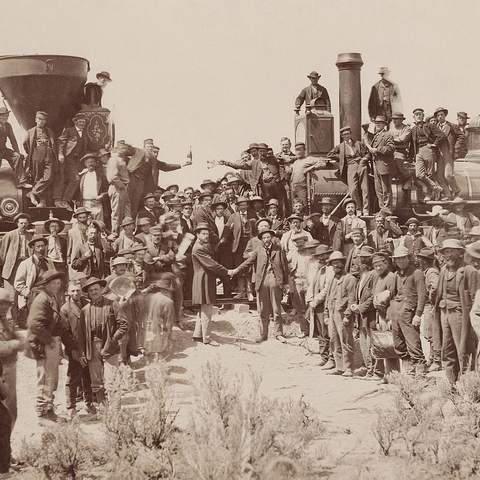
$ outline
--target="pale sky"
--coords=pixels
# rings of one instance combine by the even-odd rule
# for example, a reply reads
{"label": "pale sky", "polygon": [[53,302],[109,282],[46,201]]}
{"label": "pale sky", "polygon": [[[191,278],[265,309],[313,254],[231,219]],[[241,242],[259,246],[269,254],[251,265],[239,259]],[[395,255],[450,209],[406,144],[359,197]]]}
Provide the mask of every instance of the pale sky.
{"label": "pale sky", "polygon": [[182,188],[188,185],[196,187],[207,177],[217,179],[226,170],[222,167],[206,170],[206,159],[236,159],[251,142],[266,142],[278,152],[281,136],[293,137],[294,101],[301,89],[309,83],[306,75],[314,69],[321,73],[320,83],[328,89],[332,100],[336,135],[338,131],[338,71],[335,64],[339,52],[358,52],[362,54],[362,118],[368,118],[366,107],[371,86],[378,81],[378,68],[385,65],[391,69],[391,79],[400,86],[406,118],[411,120],[413,108],[421,106],[430,114],[438,106],[449,108],[449,121],[456,121],[456,111],[465,110],[472,117],[480,113],[478,89],[480,65],[476,51],[479,40],[480,1],[476,0],[453,1],[335,0],[327,1],[245,0],[159,1],[45,0],[41,2],[0,0],[2,19],[0,42],[2,54],[64,54],[86,57],[91,63],[90,81],[101,70],[109,71],[114,81],[106,88],[103,104],[111,110],[114,104],[117,138],[141,147],[144,138],[153,138],[161,149],[159,158],[170,163],[183,163],[191,144],[193,153],[193,166],[160,176],[160,184],[180,183]]}

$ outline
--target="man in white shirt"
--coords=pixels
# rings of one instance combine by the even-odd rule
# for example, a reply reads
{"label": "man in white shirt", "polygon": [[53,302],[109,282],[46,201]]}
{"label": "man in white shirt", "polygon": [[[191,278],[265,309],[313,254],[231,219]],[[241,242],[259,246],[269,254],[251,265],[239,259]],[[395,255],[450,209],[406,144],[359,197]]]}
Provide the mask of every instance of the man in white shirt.
{"label": "man in white shirt", "polygon": [[362,228],[365,239],[367,235],[367,231],[366,222],[355,214],[357,207],[355,202],[351,199],[346,201],[344,205],[346,214],[337,225],[337,231],[335,235],[333,249],[337,251],[341,251],[346,256],[353,247],[352,230],[356,228]]}
{"label": "man in white shirt", "polygon": [[47,238],[47,248],[46,257],[53,261],[56,270],[67,273],[67,265],[66,261],[67,251],[67,239],[60,237],[60,233],[64,230],[65,224],[63,221],[56,218],[51,218],[44,223],[44,228],[49,234]]}
{"label": "man in white shirt", "polygon": [[96,171],[97,157],[95,154],[87,154],[82,159],[86,168],[81,172],[80,181],[80,185],[81,205],[90,210],[93,220],[104,220],[102,201],[107,194],[107,187],[106,179]]}

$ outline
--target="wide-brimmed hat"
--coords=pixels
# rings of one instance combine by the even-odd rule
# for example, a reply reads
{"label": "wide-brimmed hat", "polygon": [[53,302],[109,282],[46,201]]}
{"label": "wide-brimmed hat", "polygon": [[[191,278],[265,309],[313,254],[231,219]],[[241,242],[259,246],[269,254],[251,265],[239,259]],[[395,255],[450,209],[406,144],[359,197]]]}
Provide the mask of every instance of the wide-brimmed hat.
{"label": "wide-brimmed hat", "polygon": [[37,285],[42,286],[40,285],[45,285],[51,281],[55,280],[56,279],[62,279],[66,278],[66,274],[63,272],[59,271],[55,269],[50,269],[46,271],[40,276],[38,283],[37,281]]}
{"label": "wide-brimmed hat", "polygon": [[466,249],[465,248],[460,241],[461,240],[455,239],[448,239],[444,240],[441,248],[439,248],[439,251],[442,252],[447,249],[458,249],[463,251]]}
{"label": "wide-brimmed hat", "polygon": [[471,119],[470,118],[466,112],[460,111],[461,112],[457,112],[457,116],[459,116],[463,117],[467,119]]}
{"label": "wide-brimmed hat", "polygon": [[317,72],[315,71],[311,71],[313,72],[309,72],[311,73],[307,75],[307,78],[319,78],[322,76]]}
{"label": "wide-brimmed hat", "polygon": [[125,217],[122,222],[120,226],[123,227],[133,224],[135,224],[135,220],[131,217]]}
{"label": "wide-brimmed hat", "polygon": [[147,247],[145,245],[141,244],[137,243],[139,244],[136,244],[132,247],[131,252],[134,253],[141,251],[146,251],[147,249]]}
{"label": "wide-brimmed hat", "polygon": [[102,71],[96,74],[96,76],[97,80],[100,77],[106,78],[108,82],[112,82],[113,81],[111,77],[109,72],[105,71]]}
{"label": "wide-brimmed hat", "polygon": [[436,118],[437,114],[443,111],[445,114],[446,117],[448,114],[448,110],[446,108],[442,107],[439,107],[435,110],[434,115]]}
{"label": "wide-brimmed hat", "polygon": [[378,73],[379,74],[383,74],[390,73],[390,71],[388,67],[380,67]]}
{"label": "wide-brimmed hat", "polygon": [[322,197],[320,204],[333,205],[331,206],[335,205],[335,204],[334,200],[330,197]]}
{"label": "wide-brimmed hat", "polygon": [[296,233],[291,236],[291,240],[294,242],[296,242],[300,240],[305,240],[305,242],[309,238],[306,232],[299,232],[297,233]]}
{"label": "wide-brimmed hat", "polygon": [[426,211],[427,215],[434,217],[440,215],[444,209],[442,206],[438,205],[434,205],[432,208],[432,211]]}
{"label": "wide-brimmed hat", "polygon": [[480,241],[476,241],[466,246],[466,253],[472,257],[476,258],[480,258]]}
{"label": "wide-brimmed hat", "polygon": [[467,203],[468,202],[459,197],[455,197],[450,203],[450,205],[461,205],[459,204],[466,205]]}
{"label": "wide-brimmed hat", "polygon": [[239,196],[236,200],[235,203],[237,206],[240,203],[245,202],[249,202],[249,199],[248,198],[243,196]]}
{"label": "wide-brimmed hat", "polygon": [[150,219],[146,217],[140,217],[137,222],[137,226],[147,225],[151,225],[152,223],[151,219]]}
{"label": "wide-brimmed hat", "polygon": [[257,229],[259,224],[259,223],[263,222],[267,222],[271,228],[272,221],[268,218],[261,218],[257,220],[256,219],[255,225]]}
{"label": "wide-brimmed hat", "polygon": [[8,114],[12,112],[10,111],[5,107],[0,107],[0,115]]}
{"label": "wide-brimmed hat", "polygon": [[166,187],[166,189],[167,191],[173,188],[175,188],[178,192],[179,188],[179,185],[177,184],[173,184]]}
{"label": "wide-brimmed hat", "polygon": [[194,231],[195,233],[201,230],[206,230],[211,231],[211,227],[205,222],[201,222],[195,227]]}
{"label": "wide-brimmed hat", "polygon": [[414,223],[418,225],[420,224],[418,223],[420,223],[418,219],[414,217],[412,217],[408,219],[405,223],[405,224],[407,227],[411,224]]}
{"label": "wide-brimmed hat", "polygon": [[346,262],[347,259],[343,253],[339,251],[333,251],[330,256],[327,262],[328,263],[330,263],[336,260],[340,260]]}
{"label": "wide-brimmed hat", "polygon": [[426,258],[430,260],[434,260],[435,258],[435,253],[433,249],[426,247],[419,250],[421,251],[417,253],[417,257],[419,257]]}
{"label": "wide-brimmed hat", "polygon": [[33,246],[36,242],[41,241],[46,245],[48,244],[48,239],[42,235],[34,235],[30,241],[29,240],[28,245],[29,247],[33,247]]}
{"label": "wide-brimmed hat", "polygon": [[235,176],[233,176],[228,180],[227,184],[228,182],[229,185],[236,182],[241,183],[242,183],[242,181],[239,177]]}
{"label": "wide-brimmed hat", "polygon": [[262,142],[263,143],[258,143],[258,149],[264,149],[268,150],[269,147],[268,146],[266,143]]}
{"label": "wide-brimmed hat", "polygon": [[401,246],[400,246],[396,248],[393,253],[392,258],[400,258],[405,257],[410,255],[410,251],[407,247]]}
{"label": "wide-brimmed hat", "polygon": [[262,230],[258,232],[257,238],[262,239],[263,234],[268,233],[269,233],[273,236],[271,237],[275,236],[275,231],[268,229],[264,230]]}
{"label": "wide-brimmed hat", "polygon": [[87,154],[83,156],[80,160],[81,164],[82,162],[85,166],[85,164],[87,160],[92,159],[96,162],[98,161],[98,155],[95,153],[87,153]]}
{"label": "wide-brimmed hat", "polygon": [[251,197],[250,200],[252,202],[256,201],[260,201],[260,202],[264,203],[264,201],[262,197],[258,195],[255,195]]}
{"label": "wide-brimmed hat", "polygon": [[373,257],[371,256],[375,253],[375,249],[373,247],[366,245],[365,245],[361,247],[359,254],[360,257]]}
{"label": "wide-brimmed hat", "polygon": [[211,179],[204,179],[200,186],[203,189],[205,189],[205,186],[209,185],[213,185],[215,187],[217,184],[217,182]]}
{"label": "wide-brimmed hat", "polygon": [[295,214],[293,214],[289,216],[286,220],[289,222],[294,220],[298,220],[303,221],[302,217],[299,216]]}
{"label": "wide-brimmed hat", "polygon": [[15,223],[22,218],[28,219],[27,220],[30,225],[31,221],[31,217],[29,214],[21,212],[22,213],[19,213],[14,217],[13,222]]}
{"label": "wide-brimmed hat", "polygon": [[87,214],[87,215],[91,213],[91,211],[84,207],[79,207],[73,214],[72,216],[75,218],[79,215],[82,214]]}
{"label": "wide-brimmed hat", "polygon": [[406,117],[402,114],[404,113],[398,112],[394,112],[391,118],[394,119],[400,119],[404,120]]}
{"label": "wide-brimmed hat", "polygon": [[374,123],[379,123],[379,122],[387,124],[388,123],[386,117],[381,115],[377,115],[375,119],[374,118]]}
{"label": "wide-brimmed hat", "polygon": [[203,191],[205,192],[200,192],[202,193],[198,196],[198,200],[201,200],[206,197],[212,197],[213,200],[214,194],[208,191]]}
{"label": "wide-brimmed hat", "polygon": [[468,235],[473,236],[480,236],[480,226],[473,226],[468,233]]}
{"label": "wide-brimmed hat", "polygon": [[333,252],[332,248],[326,245],[322,244],[321,244],[316,247],[314,253],[313,251],[312,256],[318,256],[327,254],[331,254]]}
{"label": "wide-brimmed hat", "polygon": [[266,202],[266,206],[269,206],[274,205],[278,207],[279,205],[279,201],[277,199],[273,198],[271,198],[268,202],[267,204]]}
{"label": "wide-brimmed hat", "polygon": [[44,222],[44,228],[46,232],[50,233],[50,226],[52,223],[56,223],[59,225],[60,229],[58,233],[62,232],[63,231],[65,227],[65,223],[61,220],[57,218],[51,218]]}
{"label": "wide-brimmed hat", "polygon": [[219,206],[223,206],[224,209],[228,208],[228,203],[221,200],[216,200],[218,201],[212,202],[211,207],[212,210]]}
{"label": "wide-brimmed hat", "polygon": [[[120,256],[118,256],[113,259],[110,265],[113,267],[114,266],[122,265],[123,264],[127,265],[131,263],[130,262],[127,258]],[[131,253],[131,250],[130,251]]]}
{"label": "wide-brimmed hat", "polygon": [[100,279],[96,277],[90,277],[86,282],[82,288],[83,292],[87,292],[89,287],[96,284],[99,284],[102,288],[106,286],[107,283],[106,280]]}
{"label": "wide-brimmed hat", "polygon": [[169,190],[167,189],[162,193],[161,198],[165,199],[170,198],[176,197],[175,196],[175,194]]}
{"label": "wide-brimmed hat", "polygon": [[252,149],[258,149],[258,144],[256,143],[252,143],[252,145],[251,143],[246,151],[247,151],[249,154]]}

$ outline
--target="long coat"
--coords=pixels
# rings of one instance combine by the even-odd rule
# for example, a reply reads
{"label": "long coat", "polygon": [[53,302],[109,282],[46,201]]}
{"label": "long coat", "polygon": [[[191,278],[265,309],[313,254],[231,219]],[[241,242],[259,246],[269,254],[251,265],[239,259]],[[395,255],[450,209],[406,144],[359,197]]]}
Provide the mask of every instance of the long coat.
{"label": "long coat", "polygon": [[209,245],[202,245],[197,241],[194,246],[192,252],[192,257],[194,273],[192,292],[192,303],[197,305],[208,304],[212,304],[216,302],[216,277],[227,276],[228,270],[213,259],[213,253]]}
{"label": "long coat", "polygon": [[65,157],[70,156],[75,149],[79,160],[87,151],[87,146],[88,136],[85,128],[82,133],[82,138],[78,133],[77,129],[74,127],[66,127],[58,139],[58,154]]}
{"label": "long coat", "polygon": [[[15,277],[14,286],[15,290],[20,294],[18,295],[25,296],[27,289],[30,291],[35,284],[38,278],[38,272],[36,266],[34,262],[34,258],[35,257],[31,256],[21,262],[19,266]],[[54,263],[50,259],[46,258],[45,259],[48,269],[55,269]]]}
{"label": "long coat", "polygon": [[371,146],[379,151],[374,155],[373,160],[374,169],[381,175],[393,174],[395,166],[394,154],[395,148],[393,137],[390,132],[384,130],[374,135]]}
{"label": "long coat", "polygon": [[[0,261],[3,265],[2,276],[4,279],[8,280],[12,274],[18,257],[20,253],[20,234],[18,229],[6,233],[1,241],[0,252]],[[28,246],[28,242],[32,239],[32,234],[27,232],[25,233],[26,245],[26,254],[27,256],[31,255],[32,249]]]}
{"label": "long coat", "polygon": [[[92,257],[84,258],[85,253],[91,249],[87,244],[81,244],[74,253],[72,257],[72,262],[71,267],[75,270],[84,272],[90,278],[92,271]],[[103,251],[99,247],[95,246],[94,249],[98,267],[100,278],[104,277],[106,273],[105,258]]]}
{"label": "long coat", "polygon": [[[25,169],[28,173],[32,171],[32,165],[31,160],[35,149],[36,135],[36,127],[34,127],[27,131],[27,135],[23,143],[24,149],[27,154],[25,165]],[[47,127],[43,127],[50,140],[52,146],[53,152],[55,159],[55,163],[52,167],[52,171],[56,171],[57,165],[57,160],[56,137],[53,131]]]}
{"label": "long coat", "polygon": [[370,326],[371,327],[375,326],[376,316],[376,311],[373,304],[373,290],[375,277],[375,271],[372,270],[364,273],[365,277],[361,277],[357,284],[357,298],[358,312],[361,326],[364,327]]}
{"label": "long coat", "polygon": [[[340,144],[336,146],[327,154],[327,158],[337,161],[339,166],[338,171],[342,179],[346,184],[347,178],[347,163],[345,147],[345,142],[341,142]],[[366,145],[358,141],[354,141],[353,148],[357,155],[357,156],[361,158],[360,162],[363,162],[363,164],[368,165],[368,151]]]}
{"label": "long coat", "polygon": [[74,341],[77,346],[76,348],[78,349],[78,337],[80,325],[81,309],[88,303],[84,296],[80,296],[80,305],[78,305],[70,298],[67,299],[65,303],[61,306],[60,311],[60,316],[62,321],[68,328]]}

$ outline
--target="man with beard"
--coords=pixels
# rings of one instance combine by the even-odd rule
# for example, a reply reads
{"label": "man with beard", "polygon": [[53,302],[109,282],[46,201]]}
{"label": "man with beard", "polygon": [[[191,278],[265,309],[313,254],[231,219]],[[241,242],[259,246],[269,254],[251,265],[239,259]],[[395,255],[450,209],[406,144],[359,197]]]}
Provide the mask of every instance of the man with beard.
{"label": "man with beard", "polygon": [[89,277],[94,276],[97,278],[104,278],[107,272],[105,262],[105,254],[102,248],[99,248],[96,243],[98,228],[93,223],[86,229],[86,242],[79,246],[77,248],[72,257],[72,269],[78,272],[82,272]]}
{"label": "man with beard", "polygon": [[425,377],[425,360],[420,339],[419,328],[427,297],[424,273],[413,266],[412,256],[408,248],[401,246],[395,249],[392,257],[398,269],[395,275],[391,299],[391,311],[393,338],[395,351],[404,364],[407,375],[420,378]]}
{"label": "man with beard", "polygon": [[284,343],[287,341],[283,335],[283,325],[281,301],[283,292],[288,291],[288,274],[286,257],[279,244],[273,242],[275,235],[274,230],[261,230],[257,237],[262,241],[262,246],[254,251],[249,258],[235,269],[234,273],[241,273],[254,264],[256,269],[255,289],[257,293],[257,299],[260,318],[260,336],[255,340],[259,343],[268,339],[268,328],[271,315],[273,316],[274,324],[274,335],[280,342]]}
{"label": "man with beard", "polygon": [[324,321],[328,326],[330,338],[330,346],[333,352],[335,363],[335,369],[329,374],[336,375],[341,375],[345,377],[353,377],[354,343],[353,333],[354,323],[354,315],[350,307],[356,300],[356,292],[357,280],[353,275],[346,273],[345,268],[346,257],[340,251],[334,251],[330,256],[328,262],[332,266],[334,275],[327,287],[325,305]]}
{"label": "man with beard", "polygon": [[377,214],[375,217],[375,230],[369,233],[367,237],[367,244],[371,247],[378,251],[383,250],[389,252],[390,254],[393,253],[393,240],[391,232],[385,228],[385,217],[381,214]]}
{"label": "man with beard", "polygon": [[472,357],[475,353],[476,345],[470,320],[470,312],[477,291],[480,285],[478,272],[472,265],[465,265],[463,258],[465,249],[459,240],[447,239],[439,251],[444,257],[444,264],[441,269],[438,284],[435,306],[440,313],[435,317],[437,332],[442,331],[442,359],[444,363],[445,373],[447,378],[451,384],[455,383],[463,373],[467,371],[469,364],[475,364]]}
{"label": "man with beard", "polygon": [[335,204],[333,200],[329,197],[323,197],[320,203],[321,207],[322,214],[320,218],[320,231],[318,239],[321,243],[327,245],[331,247],[333,245],[335,236],[337,231],[337,226],[340,221],[339,218],[332,214],[333,209]]}
{"label": "man with beard", "polygon": [[310,233],[306,231],[302,228],[302,218],[296,214],[292,214],[287,220],[289,224],[290,229],[282,235],[281,240],[281,245],[283,249],[286,254],[291,251],[297,248],[295,244],[292,239],[293,236],[297,234],[301,234],[305,235],[307,239],[306,241],[311,241],[313,239]]}
{"label": "man with beard", "polygon": [[346,214],[337,224],[337,230],[334,239],[333,248],[338,251],[342,251],[346,256],[353,247],[352,232],[354,228],[362,228],[365,238],[367,234],[366,222],[355,214],[356,210],[356,204],[353,200],[349,199],[344,203]]}
{"label": "man with beard", "polygon": [[438,205],[432,206],[432,211],[427,211],[426,214],[432,217],[432,226],[428,227],[425,234],[426,237],[432,244],[436,253],[441,246],[442,246],[443,242],[447,237],[447,233],[445,227],[445,223],[440,215],[448,214],[448,210],[443,209],[443,207]]}
{"label": "man with beard", "polygon": [[426,247],[430,248],[433,247],[432,243],[425,237],[419,229],[419,220],[414,217],[408,219],[405,224],[408,229],[406,234],[400,238],[399,246],[402,246],[407,248],[410,254],[416,255],[421,249]]}
{"label": "man with beard", "polygon": [[86,230],[88,226],[88,222],[90,211],[83,207],[79,207],[73,215],[73,218],[76,219],[76,224],[73,224],[71,228],[68,232],[67,255],[67,263],[70,264],[72,259],[72,255],[76,249],[86,241]]}
{"label": "man with beard", "polygon": [[473,226],[480,226],[480,220],[474,215],[470,212],[465,211],[464,209],[468,202],[457,196],[451,203],[449,208],[453,211],[446,216],[440,216],[443,220],[452,224],[460,229],[462,235],[468,234],[470,230]]}

